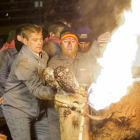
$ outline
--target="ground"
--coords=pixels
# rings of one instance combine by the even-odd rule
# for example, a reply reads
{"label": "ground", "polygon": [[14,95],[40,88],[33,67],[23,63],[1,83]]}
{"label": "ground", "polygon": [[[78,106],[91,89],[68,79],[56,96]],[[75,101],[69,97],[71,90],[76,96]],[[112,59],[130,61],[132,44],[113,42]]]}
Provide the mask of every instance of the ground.
{"label": "ground", "polygon": [[109,110],[102,110],[94,113],[99,114],[103,114],[107,111],[107,112],[112,113],[112,115],[109,119],[102,121],[91,121],[92,126],[91,124],[92,136],[92,140],[140,140],[140,84],[139,84],[135,82],[129,89],[128,93],[118,102],[114,104],[111,104]]}

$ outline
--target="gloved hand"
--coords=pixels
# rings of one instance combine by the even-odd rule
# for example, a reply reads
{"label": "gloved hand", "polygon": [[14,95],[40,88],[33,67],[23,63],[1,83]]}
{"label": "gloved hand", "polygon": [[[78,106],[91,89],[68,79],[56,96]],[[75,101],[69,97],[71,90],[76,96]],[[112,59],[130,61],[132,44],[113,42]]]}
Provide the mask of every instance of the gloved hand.
{"label": "gloved hand", "polygon": [[43,77],[45,81],[48,85],[54,89],[59,89],[60,88],[58,83],[57,82],[54,77],[54,70],[51,68],[49,67],[45,69],[44,70],[42,74],[43,74]]}

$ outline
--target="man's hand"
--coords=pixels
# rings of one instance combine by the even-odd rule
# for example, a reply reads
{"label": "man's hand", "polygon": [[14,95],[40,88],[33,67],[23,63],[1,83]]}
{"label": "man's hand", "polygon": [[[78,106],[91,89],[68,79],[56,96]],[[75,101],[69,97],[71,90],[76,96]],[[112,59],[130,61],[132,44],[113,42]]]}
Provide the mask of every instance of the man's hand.
{"label": "man's hand", "polygon": [[57,82],[54,77],[54,70],[52,68],[48,67],[43,71],[43,73],[42,74],[46,83],[52,88],[55,89],[59,89],[60,88]]}
{"label": "man's hand", "polygon": [[103,54],[106,48],[108,41],[109,43],[110,38],[110,34],[111,33],[107,32],[103,34],[102,34],[99,36],[97,41],[98,43],[99,53],[99,57],[103,57]]}
{"label": "man's hand", "polygon": [[3,97],[1,97],[0,100],[0,106],[3,102]]}
{"label": "man's hand", "polygon": [[111,33],[107,32],[105,33],[104,33],[99,36],[97,42],[98,40],[98,44],[107,44],[109,42],[110,38],[110,34]]}

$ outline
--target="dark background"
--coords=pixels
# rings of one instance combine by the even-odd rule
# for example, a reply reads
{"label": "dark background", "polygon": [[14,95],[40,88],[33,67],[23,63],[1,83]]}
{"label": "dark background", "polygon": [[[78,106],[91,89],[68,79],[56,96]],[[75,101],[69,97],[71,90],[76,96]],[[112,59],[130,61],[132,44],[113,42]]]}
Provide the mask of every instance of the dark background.
{"label": "dark background", "polygon": [[119,22],[121,19],[121,15],[124,11],[125,10],[129,10],[131,7],[131,0],[0,0],[0,48],[4,42],[5,43],[8,36],[9,31],[15,29],[16,29],[17,25],[25,23],[32,23],[40,25],[44,27],[44,31],[47,32],[47,29],[51,22],[55,21],[55,20],[60,18],[64,18],[66,21],[71,23],[73,28],[75,29],[79,26],[86,26],[90,27],[93,31],[94,36],[95,40],[100,34],[105,32],[108,31],[112,32],[115,29],[119,27]]}

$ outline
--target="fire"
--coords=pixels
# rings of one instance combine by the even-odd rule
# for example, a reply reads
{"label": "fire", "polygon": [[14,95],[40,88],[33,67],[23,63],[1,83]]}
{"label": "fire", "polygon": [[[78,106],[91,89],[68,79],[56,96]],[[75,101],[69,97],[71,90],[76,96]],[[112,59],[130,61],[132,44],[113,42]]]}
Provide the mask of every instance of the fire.
{"label": "fire", "polygon": [[103,58],[99,59],[98,60],[98,61],[103,68],[101,71],[101,73],[98,78],[96,84],[92,84],[90,88],[89,89],[89,93],[90,91],[88,102],[90,106],[97,110],[103,109],[106,107],[110,106],[111,103],[115,103],[119,101],[126,93],[127,95],[127,90],[128,86],[132,85],[133,81],[131,70],[132,65],[135,58],[136,52],[138,46],[137,41],[137,36],[139,35],[140,31],[140,17],[139,19],[140,11],[140,7],[139,9],[140,4],[140,0],[133,0],[132,2],[132,6],[130,11],[125,11],[123,17],[122,15],[122,22],[124,17],[125,21],[123,23],[113,35],[112,34],[111,40],[108,44],[103,56]]}

